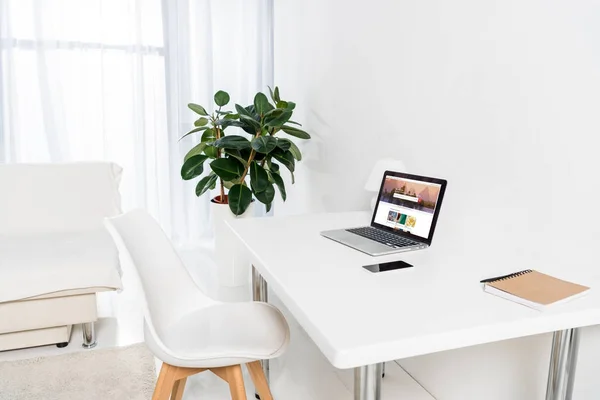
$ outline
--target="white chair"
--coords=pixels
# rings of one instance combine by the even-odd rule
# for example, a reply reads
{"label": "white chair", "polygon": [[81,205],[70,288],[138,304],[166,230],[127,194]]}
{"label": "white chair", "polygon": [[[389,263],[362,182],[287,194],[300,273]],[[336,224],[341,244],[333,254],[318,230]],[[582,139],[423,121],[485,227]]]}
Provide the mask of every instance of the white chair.
{"label": "white chair", "polygon": [[229,383],[232,400],[246,400],[241,364],[246,364],[261,400],[271,400],[272,396],[259,360],[275,358],[284,352],[289,342],[289,327],[280,311],[267,303],[253,302],[229,303],[218,302],[206,297],[193,281],[167,237],[156,222],[145,211],[137,210],[105,221],[122,256],[128,254],[137,271],[144,294],[145,340],[150,349],[163,363],[152,400],[178,400],[182,398],[187,376],[209,370]]}

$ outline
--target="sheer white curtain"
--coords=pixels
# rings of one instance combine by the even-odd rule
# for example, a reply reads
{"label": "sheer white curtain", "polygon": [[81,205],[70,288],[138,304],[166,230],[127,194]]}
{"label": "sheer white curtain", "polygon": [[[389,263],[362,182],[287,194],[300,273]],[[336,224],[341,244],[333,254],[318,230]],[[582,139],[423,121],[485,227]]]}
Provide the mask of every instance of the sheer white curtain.
{"label": "sheer white curtain", "polygon": [[194,117],[185,105],[189,102],[211,105],[213,93],[219,89],[227,90],[237,102],[248,103],[254,93],[272,83],[272,0],[0,0],[0,162],[63,162],[83,160],[111,160],[124,167],[122,190],[124,208],[141,207],[148,209],[180,244],[193,244],[210,234],[208,198],[195,198],[193,183],[181,181],[179,174],[182,158],[195,139],[176,140],[192,126]]}

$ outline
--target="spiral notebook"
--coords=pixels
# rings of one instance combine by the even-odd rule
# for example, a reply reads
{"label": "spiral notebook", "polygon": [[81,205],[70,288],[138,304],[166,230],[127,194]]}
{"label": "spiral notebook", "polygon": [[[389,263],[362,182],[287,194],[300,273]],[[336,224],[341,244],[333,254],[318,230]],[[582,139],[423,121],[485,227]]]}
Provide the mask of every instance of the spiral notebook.
{"label": "spiral notebook", "polygon": [[538,310],[542,310],[549,306],[569,301],[584,295],[589,291],[589,287],[584,286],[559,279],[534,270],[525,270],[508,275],[489,279],[481,281],[484,285],[484,291],[489,293]]}

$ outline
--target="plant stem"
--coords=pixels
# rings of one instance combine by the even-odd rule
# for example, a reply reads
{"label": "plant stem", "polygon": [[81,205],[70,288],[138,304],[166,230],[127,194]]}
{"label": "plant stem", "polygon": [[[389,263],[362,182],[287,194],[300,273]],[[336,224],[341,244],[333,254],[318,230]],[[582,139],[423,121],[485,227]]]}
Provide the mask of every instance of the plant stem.
{"label": "plant stem", "polygon": [[[256,152],[253,148],[252,150],[249,157],[247,162],[247,166],[246,166],[243,174],[240,180],[240,184],[243,184],[245,177],[246,177],[250,167],[251,163],[253,160],[256,154]],[[255,138],[256,138],[260,136],[261,134],[261,130],[260,130],[256,133]]]}
{"label": "plant stem", "polygon": [[[219,178],[220,186],[220,203],[222,204],[226,204],[225,201],[224,184],[223,179]],[[220,139],[221,135],[221,131],[218,125],[214,116],[213,117],[213,124],[216,131],[216,140]],[[217,149],[217,158],[221,158],[221,149]],[[219,112],[221,109],[221,107],[219,107]]]}

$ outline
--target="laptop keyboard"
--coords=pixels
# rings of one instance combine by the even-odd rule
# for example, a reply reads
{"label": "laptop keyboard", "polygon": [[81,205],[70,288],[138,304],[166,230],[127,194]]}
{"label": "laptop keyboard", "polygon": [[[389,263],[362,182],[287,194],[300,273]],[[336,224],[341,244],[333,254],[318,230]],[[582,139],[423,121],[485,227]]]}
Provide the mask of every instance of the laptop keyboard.
{"label": "laptop keyboard", "polygon": [[347,229],[347,231],[358,235],[378,242],[392,247],[406,247],[410,246],[419,245],[420,243],[407,239],[391,233],[386,232],[382,230],[374,228],[369,226],[370,227],[361,227],[357,228]]}

